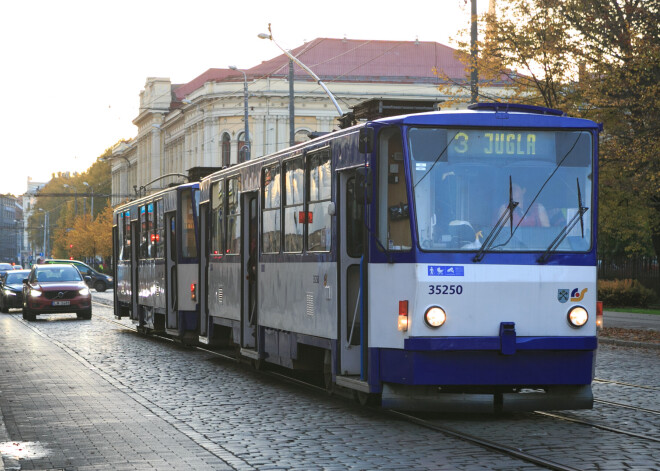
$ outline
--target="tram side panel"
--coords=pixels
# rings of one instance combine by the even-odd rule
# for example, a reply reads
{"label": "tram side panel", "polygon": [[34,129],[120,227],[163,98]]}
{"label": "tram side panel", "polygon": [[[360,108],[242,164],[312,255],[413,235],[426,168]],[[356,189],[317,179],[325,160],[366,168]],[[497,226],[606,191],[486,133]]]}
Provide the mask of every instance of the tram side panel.
{"label": "tram side panel", "polygon": [[336,340],[337,336],[337,281],[337,268],[335,262],[278,262],[260,264],[259,277],[259,324],[266,328],[325,339]]}
{"label": "tram side panel", "polygon": [[[232,340],[237,344],[240,336],[241,303],[242,283],[240,257],[234,256],[226,256],[224,260],[216,259],[209,260],[207,278],[208,294],[207,298],[210,323],[227,327],[232,329]],[[230,262],[228,258],[239,258],[234,262]]]}

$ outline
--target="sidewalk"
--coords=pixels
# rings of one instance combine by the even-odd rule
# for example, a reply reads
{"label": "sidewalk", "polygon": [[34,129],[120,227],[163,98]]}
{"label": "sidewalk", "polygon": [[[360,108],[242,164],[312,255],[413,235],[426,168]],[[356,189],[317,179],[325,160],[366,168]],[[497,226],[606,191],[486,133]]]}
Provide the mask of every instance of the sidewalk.
{"label": "sidewalk", "polygon": [[37,469],[96,470],[136,470],[140,469],[181,470],[232,469],[227,463],[195,442],[139,403],[128,389],[98,371],[73,352],[49,339],[16,318],[6,315],[0,316],[0,471]]}

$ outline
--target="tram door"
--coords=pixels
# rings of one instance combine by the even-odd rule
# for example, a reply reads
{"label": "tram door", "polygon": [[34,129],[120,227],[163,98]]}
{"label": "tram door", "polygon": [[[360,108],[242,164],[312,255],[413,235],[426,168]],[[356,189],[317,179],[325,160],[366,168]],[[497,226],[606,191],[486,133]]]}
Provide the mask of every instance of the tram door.
{"label": "tram door", "polygon": [[340,206],[339,216],[340,220],[339,232],[340,236],[339,267],[340,281],[340,333],[339,337],[341,343],[338,374],[345,375],[357,375],[361,373],[361,348],[360,297],[360,260],[363,253],[363,233],[364,227],[363,216],[364,206],[359,204],[356,198],[357,188],[355,170],[340,172],[339,184]]}
{"label": "tram door", "polygon": [[138,274],[140,261],[138,257],[139,251],[138,249],[140,241],[139,224],[137,220],[132,220],[131,223],[131,300],[131,320],[139,322],[140,318],[139,307],[138,303],[139,297],[139,285]]}
{"label": "tram door", "polygon": [[177,300],[178,292],[176,258],[177,253],[176,248],[176,213],[172,212],[165,215],[165,227],[167,232],[165,237],[166,279],[166,297],[167,329],[178,329]]}
{"label": "tram door", "polygon": [[258,345],[257,339],[258,309],[257,297],[258,261],[258,223],[259,219],[258,208],[258,192],[242,194],[242,206],[241,213],[244,217],[242,224],[243,232],[242,245],[243,300],[242,307],[242,347],[256,350]]}
{"label": "tram door", "polygon": [[209,243],[207,234],[208,214],[208,205],[204,205],[200,207],[200,237],[199,241],[200,245],[199,280],[199,291],[201,294],[199,298],[200,317],[199,330],[200,341],[204,342],[208,342],[208,298],[209,294],[207,277],[208,275],[208,247]]}

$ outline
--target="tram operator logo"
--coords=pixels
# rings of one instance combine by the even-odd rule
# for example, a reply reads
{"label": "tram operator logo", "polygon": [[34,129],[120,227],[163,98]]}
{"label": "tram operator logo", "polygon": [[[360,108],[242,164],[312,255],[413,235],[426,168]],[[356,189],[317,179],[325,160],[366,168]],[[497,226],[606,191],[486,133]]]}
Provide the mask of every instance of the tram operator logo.
{"label": "tram operator logo", "polygon": [[583,300],[585,295],[589,288],[585,288],[579,291],[579,288],[574,288],[570,293],[570,299],[569,296],[569,289],[558,289],[557,298],[560,303],[565,303],[569,301],[574,302],[579,302]]}

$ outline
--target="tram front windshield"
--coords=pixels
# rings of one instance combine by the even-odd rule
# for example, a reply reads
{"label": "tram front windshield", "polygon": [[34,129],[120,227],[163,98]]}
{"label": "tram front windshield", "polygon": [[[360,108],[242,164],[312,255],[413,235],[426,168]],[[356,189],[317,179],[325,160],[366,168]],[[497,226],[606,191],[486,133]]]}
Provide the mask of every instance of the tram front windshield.
{"label": "tram front windshield", "polygon": [[570,130],[528,130],[468,129],[416,127],[408,131],[408,142],[419,247],[427,251],[478,251],[489,235],[495,238],[488,248],[489,252],[513,252],[545,251],[564,230],[567,234],[556,249],[560,252],[576,251],[583,252],[591,249],[592,211],[593,198],[592,137],[588,131]]}

